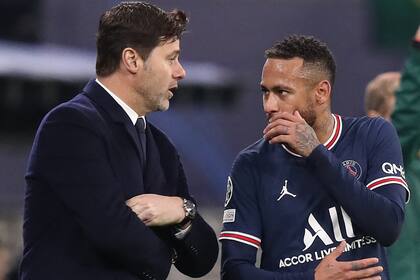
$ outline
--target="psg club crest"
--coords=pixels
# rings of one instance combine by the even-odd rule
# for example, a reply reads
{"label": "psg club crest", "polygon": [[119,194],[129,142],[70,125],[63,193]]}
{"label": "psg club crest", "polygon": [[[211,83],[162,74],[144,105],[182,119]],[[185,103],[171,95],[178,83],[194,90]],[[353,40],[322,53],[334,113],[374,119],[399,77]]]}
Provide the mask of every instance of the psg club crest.
{"label": "psg club crest", "polygon": [[228,176],[227,187],[225,202],[224,206],[226,207],[229,203],[232,197],[233,191],[233,186],[232,181],[230,176]]}
{"label": "psg club crest", "polygon": [[362,169],[359,163],[353,160],[346,160],[342,162],[343,166],[348,170],[348,172],[358,180],[359,180],[362,174]]}

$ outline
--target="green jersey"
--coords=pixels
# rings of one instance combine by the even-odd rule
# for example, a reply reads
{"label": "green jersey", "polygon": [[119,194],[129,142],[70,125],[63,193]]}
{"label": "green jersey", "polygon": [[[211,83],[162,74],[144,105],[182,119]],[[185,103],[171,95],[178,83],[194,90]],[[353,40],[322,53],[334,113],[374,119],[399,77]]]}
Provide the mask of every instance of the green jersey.
{"label": "green jersey", "polygon": [[410,202],[406,205],[405,220],[403,228],[399,239],[390,249],[389,259],[390,265],[391,279],[402,280],[409,280],[420,279],[420,43],[414,42],[413,48],[402,73],[400,87],[396,93],[397,101],[395,110],[392,116],[392,121],[397,130],[401,142],[406,173],[406,178],[410,187],[411,195]]}

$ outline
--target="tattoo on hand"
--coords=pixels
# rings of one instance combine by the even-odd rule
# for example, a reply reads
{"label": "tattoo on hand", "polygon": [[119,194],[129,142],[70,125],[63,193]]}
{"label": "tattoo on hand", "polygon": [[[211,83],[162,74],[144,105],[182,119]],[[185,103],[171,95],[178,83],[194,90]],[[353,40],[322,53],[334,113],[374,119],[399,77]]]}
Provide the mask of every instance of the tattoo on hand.
{"label": "tattoo on hand", "polygon": [[304,154],[304,156],[308,156],[319,144],[319,141],[314,131],[309,125],[305,124],[298,124],[297,126],[296,133],[296,137],[298,148],[298,150],[302,151]]}

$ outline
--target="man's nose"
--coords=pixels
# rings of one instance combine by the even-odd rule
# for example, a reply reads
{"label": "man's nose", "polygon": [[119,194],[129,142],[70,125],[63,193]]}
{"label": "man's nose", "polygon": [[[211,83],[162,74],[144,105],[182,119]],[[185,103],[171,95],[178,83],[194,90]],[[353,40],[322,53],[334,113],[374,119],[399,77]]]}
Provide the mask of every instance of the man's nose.
{"label": "man's nose", "polygon": [[273,93],[269,92],[265,94],[263,98],[263,102],[264,112],[267,114],[275,113],[279,111],[279,104],[278,99]]}
{"label": "man's nose", "polygon": [[178,64],[175,70],[174,71],[173,75],[176,80],[180,80],[184,78],[186,76],[186,72],[184,68],[183,67],[179,61]]}

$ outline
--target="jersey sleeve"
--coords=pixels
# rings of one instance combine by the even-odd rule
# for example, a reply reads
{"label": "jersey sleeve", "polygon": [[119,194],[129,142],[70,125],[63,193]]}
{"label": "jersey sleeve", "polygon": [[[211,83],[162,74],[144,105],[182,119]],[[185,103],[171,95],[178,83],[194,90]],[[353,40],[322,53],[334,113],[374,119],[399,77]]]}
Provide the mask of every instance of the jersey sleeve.
{"label": "jersey sleeve", "polygon": [[241,154],[234,163],[231,173],[227,181],[227,189],[223,219],[223,229],[218,240],[230,242],[238,242],[258,249],[261,244],[261,225],[256,188],[257,182],[256,171],[252,166],[250,159],[245,155]]}
{"label": "jersey sleeve", "polygon": [[404,207],[404,202],[408,202],[410,193],[407,183],[406,183],[400,143],[394,127],[389,122],[383,122],[379,129],[372,131],[371,135],[368,136],[368,139],[374,139],[374,141],[370,142],[368,157],[368,165],[366,181],[366,187],[370,190],[377,192],[395,202],[403,209]]}
{"label": "jersey sleeve", "polygon": [[291,273],[283,273],[264,270],[255,266],[257,250],[261,245],[262,233],[262,228],[258,198],[258,178],[255,158],[248,155],[250,154],[240,154],[234,163],[230,176],[228,177],[226,198],[223,219],[223,228],[219,238],[222,247],[221,276],[221,280],[253,280],[257,279],[262,280],[289,280],[314,279],[314,271],[299,272]]}
{"label": "jersey sleeve", "polygon": [[389,246],[395,242],[399,235],[404,219],[405,202],[408,198],[408,188],[404,178],[401,150],[395,130],[391,124],[382,119],[378,118],[371,121],[369,128],[369,132],[366,139],[359,142],[366,149],[368,161],[366,182],[359,181],[347,171],[334,154],[321,145],[316,148],[307,159],[313,170],[325,188],[331,195],[345,210],[361,232],[377,239],[384,246]]}

